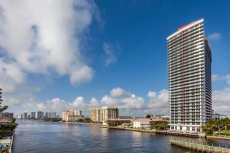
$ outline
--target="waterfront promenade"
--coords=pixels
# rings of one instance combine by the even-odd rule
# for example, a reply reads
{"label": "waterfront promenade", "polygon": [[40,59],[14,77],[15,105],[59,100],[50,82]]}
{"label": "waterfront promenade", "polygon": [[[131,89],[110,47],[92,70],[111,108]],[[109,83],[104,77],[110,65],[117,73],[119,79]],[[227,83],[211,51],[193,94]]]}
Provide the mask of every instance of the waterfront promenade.
{"label": "waterfront promenade", "polygon": [[199,151],[209,153],[230,153],[230,148],[226,148],[228,147],[226,144],[226,147],[216,146],[198,143],[193,141],[191,141],[180,139],[172,138],[170,141],[171,144],[174,145],[182,147],[187,148],[194,151]]}
{"label": "waterfront promenade", "polygon": [[[106,128],[119,130],[130,131],[140,132],[147,133],[152,133],[165,135],[178,136],[186,137],[197,138],[204,138],[205,136],[206,135],[202,135],[197,133],[187,133],[171,131],[163,130],[162,131],[156,130],[150,130],[134,128],[126,128],[125,126],[125,128],[121,126],[99,126],[102,128]],[[228,136],[207,136],[208,139],[215,139],[226,140],[230,140],[230,137]]]}

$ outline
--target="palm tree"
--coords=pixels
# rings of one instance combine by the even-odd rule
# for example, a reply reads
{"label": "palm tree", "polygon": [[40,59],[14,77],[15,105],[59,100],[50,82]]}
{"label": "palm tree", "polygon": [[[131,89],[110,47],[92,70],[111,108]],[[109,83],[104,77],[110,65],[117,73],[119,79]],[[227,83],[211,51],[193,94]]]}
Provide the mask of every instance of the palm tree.
{"label": "palm tree", "polygon": [[225,136],[226,138],[226,133],[228,129],[228,126],[230,126],[230,119],[228,118],[226,118],[222,120],[222,124],[225,128]]}
{"label": "palm tree", "polygon": [[209,120],[208,120],[205,126],[206,126],[206,128],[212,131],[214,137],[214,131],[216,127],[215,122],[217,121],[215,119],[211,119]]}
{"label": "palm tree", "polygon": [[214,122],[216,128],[218,129],[219,137],[220,135],[220,130],[223,125],[223,124],[222,120],[216,120],[215,124]]}

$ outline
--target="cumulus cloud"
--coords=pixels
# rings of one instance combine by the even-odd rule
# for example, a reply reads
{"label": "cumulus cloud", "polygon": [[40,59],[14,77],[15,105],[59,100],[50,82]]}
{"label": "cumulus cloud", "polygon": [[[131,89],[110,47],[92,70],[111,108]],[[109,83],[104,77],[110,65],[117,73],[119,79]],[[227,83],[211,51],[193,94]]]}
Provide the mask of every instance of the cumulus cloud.
{"label": "cumulus cloud", "polygon": [[116,63],[117,62],[116,51],[120,49],[120,47],[118,43],[117,42],[116,46],[113,46],[112,44],[105,42],[104,42],[102,46],[105,54],[105,66],[107,66],[113,63]]}
{"label": "cumulus cloud", "polygon": [[[9,107],[12,109],[17,108],[20,106],[22,106],[21,112],[17,112],[17,113],[36,111],[40,110],[45,112],[48,111],[54,111],[61,115],[62,110],[71,109],[82,110],[82,111],[85,116],[89,116],[90,114],[90,108],[96,108],[104,106],[115,107],[119,108],[119,111],[120,115],[130,115],[134,117],[138,117],[143,116],[147,113],[156,114],[168,114],[168,106],[166,105],[167,101],[167,91],[163,90],[159,92],[154,92],[156,93],[155,97],[151,97],[149,102],[145,101],[144,97],[138,96],[134,94],[128,92],[121,88],[115,88],[111,90],[112,93],[117,90],[122,91],[122,93],[129,93],[125,96],[122,95],[124,94],[120,94],[124,97],[117,96],[119,97],[115,97],[107,95],[104,96],[100,99],[99,100],[93,97],[89,102],[85,101],[83,97],[78,97],[74,100],[69,102],[61,99],[59,98],[54,98],[46,101],[42,101],[35,97],[29,98],[28,94],[27,97],[17,97],[18,102],[17,100],[16,102],[16,98],[11,102],[15,103],[13,107]],[[24,101],[20,101],[20,99],[24,99]],[[148,92],[152,94],[152,91]],[[30,96],[33,96],[32,93]]]}
{"label": "cumulus cloud", "polygon": [[222,89],[224,90],[214,90],[212,93],[213,108],[215,112],[220,113],[227,114],[225,115],[230,115],[229,113],[230,107],[229,103],[230,101],[230,87],[226,88]]}
{"label": "cumulus cloud", "polygon": [[3,55],[0,59],[0,73],[1,75],[0,82],[6,93],[14,91],[15,86],[25,83],[27,79],[27,73],[31,73],[40,74],[48,76],[56,75],[57,74],[61,76],[68,75],[72,84],[91,81],[94,71],[84,60],[79,46],[80,46],[81,41],[89,31],[89,27],[93,17],[100,20],[99,14],[96,6],[92,1],[82,0],[75,1],[73,0],[66,1],[60,0],[46,0],[32,1],[28,0],[20,1],[7,0],[7,1],[0,1],[0,53]]}
{"label": "cumulus cloud", "polygon": [[221,39],[221,34],[216,32],[214,33],[213,33],[209,35],[208,34],[208,39],[211,40],[217,40]]}
{"label": "cumulus cloud", "polygon": [[213,76],[212,74],[212,81],[225,80],[227,81],[227,84],[230,84],[230,74],[228,75],[222,76],[214,74]]}
{"label": "cumulus cloud", "polygon": [[118,88],[112,89],[110,92],[111,96],[114,97],[130,97],[131,95],[131,93],[130,92],[126,92],[126,91],[119,87]]}
{"label": "cumulus cloud", "polygon": [[168,95],[168,90],[162,89],[164,90],[160,91],[157,95],[155,92],[151,92],[151,90],[148,95],[149,95],[150,99],[149,106],[149,108],[151,108],[155,110],[153,111],[160,112],[163,114],[167,114],[168,116],[169,112],[169,108]]}
{"label": "cumulus cloud", "polygon": [[227,80],[227,84],[230,84],[230,75],[228,75],[223,77],[222,78],[222,79]]}
{"label": "cumulus cloud", "polygon": [[156,92],[149,91],[147,95],[148,97],[153,98],[156,96]]}
{"label": "cumulus cloud", "polygon": [[[128,97],[119,98],[117,97],[112,97],[107,95],[103,96],[100,100],[93,98],[89,102],[85,101],[83,97],[77,97],[74,101],[70,102],[56,98],[51,99],[44,102],[39,100],[36,98],[32,98],[25,101],[21,104],[16,98],[11,100],[16,106],[22,105],[22,110],[28,112],[41,110],[42,111],[55,111],[60,115],[63,110],[70,109],[82,110],[84,115],[89,116],[90,114],[90,108],[96,108],[104,106],[116,107],[120,109],[119,110],[120,115],[130,115],[134,117],[138,117],[142,116],[147,113],[154,114],[164,114],[168,116],[169,112],[168,91],[164,89],[158,92],[149,91],[147,95],[150,99],[147,102],[143,97],[132,94]],[[229,113],[230,105],[229,107],[230,97],[230,87],[220,90],[213,90],[213,108],[216,112],[228,115],[230,115]],[[27,99],[24,96],[23,99]]]}

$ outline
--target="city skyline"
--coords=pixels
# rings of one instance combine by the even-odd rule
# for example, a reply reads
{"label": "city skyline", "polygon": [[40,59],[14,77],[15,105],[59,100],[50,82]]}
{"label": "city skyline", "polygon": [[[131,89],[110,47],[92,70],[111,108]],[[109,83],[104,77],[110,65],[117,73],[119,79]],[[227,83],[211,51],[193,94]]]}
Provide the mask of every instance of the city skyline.
{"label": "city skyline", "polygon": [[179,27],[201,18],[205,19],[205,33],[210,41],[213,57],[212,69],[213,109],[219,113],[229,115],[230,89],[230,72],[229,68],[230,46],[227,39],[230,33],[227,29],[230,22],[230,2],[226,1],[221,2],[215,1],[188,1],[184,3],[179,2],[135,1],[116,1],[112,2],[106,1],[67,1],[64,6],[62,1],[24,1],[20,3],[11,1],[1,1],[0,21],[1,25],[0,30],[0,84],[2,89],[4,104],[10,106],[8,111],[16,113],[40,110],[44,112],[50,110],[61,114],[62,110],[75,109],[81,109],[87,117],[90,113],[90,108],[105,106],[118,107],[120,115],[143,116],[143,114],[157,114],[162,113],[169,116],[167,57],[167,43],[166,38]]}

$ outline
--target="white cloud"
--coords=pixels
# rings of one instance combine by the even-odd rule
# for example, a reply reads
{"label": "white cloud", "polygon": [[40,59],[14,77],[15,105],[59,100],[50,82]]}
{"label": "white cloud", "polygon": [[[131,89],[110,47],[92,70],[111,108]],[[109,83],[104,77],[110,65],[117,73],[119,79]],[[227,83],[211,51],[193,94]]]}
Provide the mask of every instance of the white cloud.
{"label": "white cloud", "polygon": [[115,51],[120,49],[120,47],[117,43],[117,46],[113,46],[112,44],[105,42],[104,42],[102,46],[105,53],[105,66],[107,66],[113,63],[116,63],[117,62],[117,58],[115,54]]}
{"label": "white cloud", "polygon": [[[19,113],[37,111],[39,110],[44,111],[56,111],[60,115],[63,110],[70,109],[74,109],[78,110],[78,109],[82,110],[83,114],[83,115],[88,116],[90,115],[90,108],[96,108],[104,106],[116,107],[120,109],[119,110],[120,115],[130,115],[134,117],[142,116],[147,113],[156,114],[168,114],[168,106],[166,105],[165,104],[167,100],[167,91],[165,90],[160,91],[159,94],[156,93],[155,97],[150,98],[150,99],[149,103],[145,101],[143,97],[137,96],[128,92],[121,88],[119,90],[123,91],[125,93],[130,93],[124,97],[113,97],[106,95],[101,98],[101,100],[97,100],[96,98],[92,98],[89,102],[84,101],[84,97],[77,97],[76,99],[71,102],[66,101],[59,98],[54,98],[50,100],[45,101],[42,101],[35,97],[29,97],[34,95],[30,94],[27,94],[23,97],[21,93],[19,97],[12,99],[10,110],[18,110],[14,113]],[[21,110],[17,109],[22,106]],[[113,89],[112,89],[111,91],[117,91]],[[6,100],[9,101],[8,97]],[[117,89],[119,88],[114,88]]]}
{"label": "white cloud", "polygon": [[33,73],[51,76],[57,74],[61,76],[68,75],[72,84],[91,81],[94,71],[84,62],[79,45],[88,32],[93,17],[101,21],[100,16],[96,6],[92,1],[80,0],[76,1],[72,0],[67,1],[59,0],[45,0],[31,1],[29,0],[19,1],[8,0],[0,2],[0,46],[2,49],[0,51],[4,56],[0,58],[0,71],[1,75],[0,82],[6,93],[15,91],[15,86],[25,83],[27,79],[27,73]]}
{"label": "white cloud", "polygon": [[126,92],[126,91],[119,87],[117,88],[115,88],[110,91],[111,96],[114,97],[130,97],[131,95],[131,93],[130,92]]}
{"label": "white cloud", "polygon": [[90,101],[90,106],[93,108],[95,108],[99,106],[99,103],[96,98],[93,97]]}
{"label": "white cloud", "polygon": [[16,86],[20,85],[26,82],[26,75],[22,72],[20,68],[17,64],[16,62],[10,62],[6,63],[3,59],[4,58],[0,58],[0,82],[1,88],[3,88],[5,93],[13,92],[15,90]]}
{"label": "white cloud", "polygon": [[209,35],[208,34],[208,39],[211,40],[217,40],[221,39],[221,34],[216,32],[214,33],[213,33]]}
{"label": "white cloud", "polygon": [[156,92],[149,91],[147,95],[148,97],[153,98],[156,96]]}
{"label": "white cloud", "polygon": [[218,75],[214,74],[211,76],[211,79],[213,82],[217,80],[218,79]]}
{"label": "white cloud", "polygon": [[212,81],[225,80],[227,81],[227,84],[230,84],[230,74],[225,76],[220,76],[215,74],[213,75],[212,76]]}
{"label": "white cloud", "polygon": [[[138,117],[142,116],[147,113],[154,114],[161,114],[168,115],[169,113],[168,91],[164,89],[158,92],[149,91],[147,95],[150,99],[149,101],[145,101],[143,97],[135,95],[131,93],[124,97],[114,97],[107,95],[103,96],[100,101],[93,97],[89,102],[85,101],[83,97],[77,97],[74,101],[70,102],[56,98],[51,99],[44,102],[40,100],[35,97],[28,97],[28,93],[23,96],[23,94],[17,95],[13,98],[9,99],[8,97],[6,100],[8,102],[13,106],[9,109],[15,109],[19,112],[19,107],[21,108],[19,113],[22,113],[24,111],[28,112],[41,110],[42,111],[55,111],[59,114],[61,114],[62,110],[71,109],[81,110],[85,116],[90,116],[90,108],[96,108],[104,106],[116,107],[120,109],[119,110],[120,115],[129,115],[134,117]],[[220,90],[214,90],[212,94],[213,96],[213,109],[217,112],[223,114],[230,115],[229,113],[230,105],[229,107],[230,97],[230,87]],[[118,89],[124,93],[130,93],[122,89]],[[117,91],[112,89],[111,91]],[[34,96],[31,93],[30,96]],[[119,88],[114,88],[117,89]]]}
{"label": "white cloud", "polygon": [[222,90],[214,90],[212,93],[212,99],[213,103],[212,101],[214,111],[218,113],[222,113],[228,115],[230,115],[229,109],[230,111],[230,104],[229,106],[230,100],[230,87],[229,87],[227,88],[226,88]]}
{"label": "white cloud", "polygon": [[222,78],[222,79],[227,80],[227,84],[230,84],[230,75],[228,75],[223,77]]}
{"label": "white cloud", "polygon": [[[150,101],[148,105],[148,107],[153,109],[154,111],[160,113],[158,114],[163,114],[168,115],[169,113],[169,108],[168,95],[168,91],[164,89],[163,90],[158,93],[160,94],[157,94],[154,92],[150,92],[152,91],[148,92],[150,93]],[[154,93],[156,94],[154,95],[153,93]]]}

